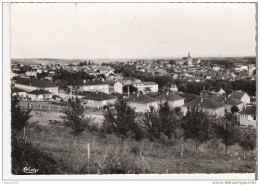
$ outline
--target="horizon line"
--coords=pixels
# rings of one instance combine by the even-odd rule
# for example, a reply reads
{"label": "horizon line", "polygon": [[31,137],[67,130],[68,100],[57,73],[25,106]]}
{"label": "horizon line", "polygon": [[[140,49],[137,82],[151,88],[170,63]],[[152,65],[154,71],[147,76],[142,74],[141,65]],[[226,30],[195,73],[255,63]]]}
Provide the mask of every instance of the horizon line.
{"label": "horizon line", "polygon": [[[186,56],[177,56],[173,57],[150,57],[152,58],[146,57],[137,57],[129,58],[131,57],[121,58],[86,58],[65,58],[59,57],[61,58],[53,57],[25,57],[19,58],[17,57],[13,58],[9,58],[12,60],[17,60],[34,59],[42,59],[49,60],[47,59],[62,60],[141,60],[148,59],[152,60],[161,59],[177,59],[185,57]],[[241,58],[252,57],[256,58],[257,56],[250,55],[247,55],[243,56],[204,56],[192,57],[191,55],[191,58]]]}

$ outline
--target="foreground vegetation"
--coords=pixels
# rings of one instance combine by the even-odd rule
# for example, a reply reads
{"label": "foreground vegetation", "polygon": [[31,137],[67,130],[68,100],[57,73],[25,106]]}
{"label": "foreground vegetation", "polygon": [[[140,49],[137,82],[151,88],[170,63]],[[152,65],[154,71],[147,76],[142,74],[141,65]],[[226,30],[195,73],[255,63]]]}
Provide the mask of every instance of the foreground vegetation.
{"label": "foreground vegetation", "polygon": [[[156,142],[152,142],[146,139],[138,142],[129,138],[125,139],[121,139],[112,134],[102,134],[95,132],[84,131],[77,139],[70,134],[71,130],[65,127],[42,126],[35,124],[29,124],[26,130],[27,141],[36,148],[38,148],[57,162],[58,166],[56,166],[59,170],[50,170],[50,172],[63,174],[113,174],[136,173],[140,174],[147,173],[165,174],[166,173],[254,173],[256,164],[255,157],[255,151],[247,152],[247,157],[244,161],[241,147],[234,145],[230,147],[227,154],[225,154],[225,147],[221,143],[217,148],[214,140],[200,146],[196,152],[193,140],[188,140],[184,142],[183,158],[181,155],[181,143],[177,143],[173,146],[169,146]],[[39,168],[38,174],[49,172],[42,170],[48,166],[50,169],[54,168],[48,163],[44,164],[45,159],[41,158],[35,158],[40,161],[41,166],[35,166],[35,163],[28,162],[31,168],[35,167]],[[88,161],[88,142],[90,146],[90,153]],[[19,136],[23,137],[23,131]],[[58,162],[60,160],[64,163]]]}
{"label": "foreground vegetation", "polygon": [[[84,110],[77,99],[71,106],[64,110],[61,117],[62,121],[54,121],[52,120],[47,123],[40,123],[31,118],[30,110],[25,112],[21,111],[17,104],[17,100],[13,99],[12,104],[12,174],[24,174],[24,167],[39,169],[36,174],[134,174],[155,173],[159,174],[172,173],[254,173],[256,165],[255,144],[256,140],[254,131],[248,129],[244,130],[240,129],[236,124],[234,115],[227,115],[226,117],[218,118],[211,116],[200,110],[195,108],[189,110],[186,116],[183,116],[179,108],[171,108],[167,103],[160,105],[158,111],[152,108],[145,114],[141,120],[142,124],[136,120],[135,111],[122,101],[116,103],[114,107],[106,111],[104,115],[105,120],[102,127],[98,127],[92,119],[84,116]],[[48,114],[38,114],[38,116],[48,116]],[[42,121],[47,119],[38,118]]]}

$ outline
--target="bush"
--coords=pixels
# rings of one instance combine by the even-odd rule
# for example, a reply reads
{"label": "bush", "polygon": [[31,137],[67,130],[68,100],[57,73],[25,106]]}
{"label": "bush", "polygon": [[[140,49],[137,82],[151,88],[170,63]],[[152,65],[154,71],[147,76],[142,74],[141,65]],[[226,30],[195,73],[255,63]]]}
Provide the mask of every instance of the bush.
{"label": "bush", "polygon": [[141,151],[139,147],[137,146],[133,146],[131,149],[131,153],[137,156],[141,155]]}
{"label": "bush", "polygon": [[104,117],[105,119],[102,126],[102,131],[106,133],[113,133],[116,135],[120,138],[125,138],[130,137],[134,139],[138,140],[142,139],[143,135],[143,133],[140,127],[136,122],[135,120],[136,116],[134,109],[133,109],[124,101],[117,101],[115,105],[115,109],[109,109],[104,113]]}
{"label": "bush", "polygon": [[142,159],[137,160],[129,155],[125,154],[117,156],[113,155],[108,155],[103,165],[103,169],[102,167],[101,172],[103,174],[145,174],[150,172],[148,168],[141,162]]}
{"label": "bush", "polygon": [[[168,140],[177,139],[181,137],[182,137],[181,118],[182,116],[178,109],[175,109],[169,106],[168,102],[164,102],[166,103],[160,105],[159,109],[157,111],[154,107],[150,107],[150,110],[145,113],[144,118],[142,121],[146,127],[147,129],[147,137],[151,140],[160,140],[168,144]],[[177,110],[178,112],[175,111]]]}
{"label": "bush", "polygon": [[65,164],[62,160],[58,160],[54,159],[51,155],[43,152],[38,148],[30,143],[26,142],[23,140],[15,138],[13,138],[12,141],[12,150],[11,154],[12,160],[12,174],[15,175],[28,175],[28,173],[25,173],[24,170],[25,167],[32,169],[34,168],[37,170],[36,174],[67,174],[72,173],[72,168]]}

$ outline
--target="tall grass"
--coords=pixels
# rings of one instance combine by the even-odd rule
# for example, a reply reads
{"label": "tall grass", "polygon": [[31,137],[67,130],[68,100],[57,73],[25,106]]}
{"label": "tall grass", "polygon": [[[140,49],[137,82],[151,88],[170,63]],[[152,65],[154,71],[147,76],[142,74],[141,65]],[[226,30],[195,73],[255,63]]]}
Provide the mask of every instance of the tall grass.
{"label": "tall grass", "polygon": [[[248,158],[242,161],[242,149],[237,145],[230,147],[228,156],[223,152],[224,146],[220,143],[216,144],[216,141],[203,144],[199,149],[199,152],[196,151],[192,140],[182,141],[177,140],[171,145],[166,145],[159,142],[152,142],[146,139],[137,142],[128,138],[123,140],[113,135],[109,135],[96,132],[84,131],[77,139],[70,134],[70,129],[60,126],[34,124],[29,124],[26,130],[26,137],[28,142],[39,148],[47,154],[49,154],[55,159],[59,159],[66,162],[72,169],[68,173],[75,174],[121,174],[130,173],[134,174],[155,173],[159,174],[168,173],[222,173],[255,172],[255,151],[247,153]],[[181,158],[182,148],[183,143],[183,155]],[[23,137],[23,132],[18,136]],[[88,149],[89,142],[90,153]]]}

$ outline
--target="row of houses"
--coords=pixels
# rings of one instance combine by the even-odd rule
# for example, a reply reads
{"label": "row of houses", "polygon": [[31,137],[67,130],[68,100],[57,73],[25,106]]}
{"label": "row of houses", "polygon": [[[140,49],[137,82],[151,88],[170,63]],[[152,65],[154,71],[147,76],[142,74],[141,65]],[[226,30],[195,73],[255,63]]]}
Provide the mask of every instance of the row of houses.
{"label": "row of houses", "polygon": [[[134,108],[136,112],[144,112],[148,110],[150,106],[157,108],[160,104],[166,101],[173,107],[181,107],[184,114],[192,107],[199,107],[211,114],[222,116],[224,116],[226,112],[231,112],[232,107],[237,106],[241,115],[246,114],[246,118],[241,119],[242,122],[248,121],[246,124],[256,125],[256,118],[255,114],[249,115],[250,111],[243,112],[249,108],[246,106],[250,104],[250,96],[246,93],[242,91],[236,91],[225,97],[224,92],[209,96],[201,96],[189,102],[185,102],[185,96],[181,96],[178,92],[170,91],[158,92],[158,85],[153,82],[134,82],[128,83],[138,88],[138,93],[131,95],[132,96],[122,94],[122,88],[123,86],[121,82],[114,83],[114,89],[113,93],[109,93],[109,83],[101,80],[97,81],[84,81],[80,86],[78,91],[70,95],[73,97],[77,97],[81,99],[84,106],[92,108],[90,107],[100,108],[104,106],[113,104],[119,98],[124,98],[128,102],[130,106]],[[54,99],[58,100],[60,99],[58,86],[48,81],[33,79],[18,79],[14,84],[15,87],[12,90],[12,95],[16,95],[24,99],[35,100],[37,101]],[[139,93],[147,89],[147,88],[151,90],[146,94]]]}

